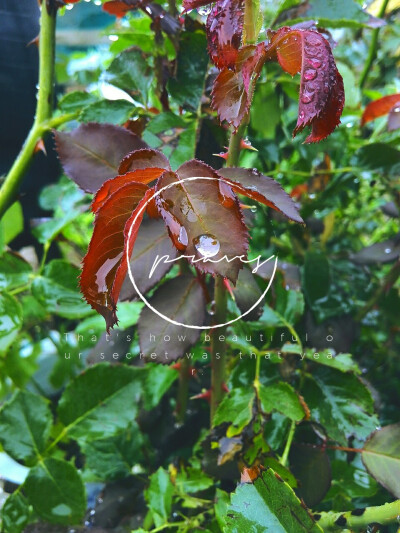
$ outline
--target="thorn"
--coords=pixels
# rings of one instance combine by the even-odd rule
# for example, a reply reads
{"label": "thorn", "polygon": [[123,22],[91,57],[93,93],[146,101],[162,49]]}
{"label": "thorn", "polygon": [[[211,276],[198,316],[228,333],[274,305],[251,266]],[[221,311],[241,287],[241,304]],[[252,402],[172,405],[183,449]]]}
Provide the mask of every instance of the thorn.
{"label": "thorn", "polygon": [[36,144],[34,149],[34,153],[39,153],[37,152],[42,151],[46,157],[47,155],[46,149],[44,144],[43,139],[40,139]]}
{"label": "thorn", "polygon": [[190,400],[199,399],[203,399],[210,403],[211,397],[211,389],[207,390],[203,389],[203,391],[199,394],[191,397]]}
{"label": "thorn", "polygon": [[224,278],[224,284],[230,295],[233,300],[235,300],[234,294],[231,286],[230,285],[229,280],[226,278]]}
{"label": "thorn", "polygon": [[247,142],[243,139],[241,139],[240,145],[240,149],[246,149],[258,152],[258,150],[252,146],[250,142]]}
{"label": "thorn", "polygon": [[221,386],[222,390],[227,393],[231,392],[230,391],[227,385],[225,384],[227,383],[223,383]]}
{"label": "thorn", "polygon": [[39,47],[39,35],[36,36],[36,37],[27,43],[26,47],[28,47],[32,45],[35,45],[38,49]]}
{"label": "thorn", "polygon": [[223,158],[221,159],[227,160],[228,156],[228,152],[222,152],[218,154],[216,153],[212,154],[213,156]]}

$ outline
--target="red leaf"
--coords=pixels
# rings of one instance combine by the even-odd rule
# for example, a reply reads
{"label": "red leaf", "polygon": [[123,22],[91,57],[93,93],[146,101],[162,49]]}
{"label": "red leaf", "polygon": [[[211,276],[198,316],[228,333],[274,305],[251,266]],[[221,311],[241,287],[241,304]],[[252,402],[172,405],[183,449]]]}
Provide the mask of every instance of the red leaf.
{"label": "red leaf", "polygon": [[150,149],[142,149],[140,150],[136,150],[126,155],[121,162],[118,170],[120,174],[122,174],[139,169],[156,168],[161,168],[166,170],[170,169],[169,161],[161,152]]}
{"label": "red leaf", "polygon": [[[130,222],[146,201],[153,194],[153,190],[142,184],[136,183],[127,183],[112,194],[97,211],[94,226],[94,230],[88,251],[83,261],[83,267],[80,282],[82,292],[87,302],[106,319],[107,332],[117,322],[116,311],[117,300],[127,271],[126,250]],[[132,231],[129,246],[131,251],[144,213],[144,209],[138,218]]]}
{"label": "red leaf", "polygon": [[271,41],[267,47],[268,58],[278,60],[284,70],[292,75],[301,72],[301,81],[299,103],[299,111],[297,124],[293,134],[294,136],[301,131],[308,125],[312,125],[312,131],[305,142],[318,142],[327,137],[339,124],[344,105],[344,89],[342,77],[337,69],[329,43],[320,33],[284,27],[272,35]]}
{"label": "red leaf", "polygon": [[134,134],[123,128],[109,124],[87,123],[70,132],[54,132],[56,147],[64,172],[84,190],[91,193],[96,192],[105,181],[119,174],[118,170],[119,164],[123,157],[131,151],[148,147],[145,143]]}
{"label": "red leaf", "polygon": [[205,6],[210,4],[212,2],[209,0],[183,0],[182,7],[184,8],[184,12],[190,11],[190,10]]}
{"label": "red leaf", "polygon": [[400,94],[394,94],[383,97],[368,104],[363,114],[361,121],[361,126],[363,126],[367,123],[379,117],[389,113],[393,108],[400,104]]}
{"label": "red leaf", "polygon": [[[164,190],[157,198],[157,205],[169,231],[172,240],[177,249],[187,256],[194,256],[195,266],[199,271],[217,274],[228,278],[235,284],[239,271],[243,265],[239,257],[247,257],[248,235],[236,196],[231,192],[232,198],[227,197],[220,192],[218,174],[209,166],[199,161],[193,160],[184,164],[178,169],[176,174],[171,172],[165,172],[158,182],[155,189],[159,190],[170,184],[177,183],[179,179],[195,177],[217,178],[213,180],[190,180]],[[232,261],[227,261],[225,256]]]}
{"label": "red leaf", "polygon": [[206,25],[208,45],[210,56],[215,65],[220,69],[225,67],[232,68],[235,66],[241,42],[243,28],[244,8],[244,0],[218,0],[208,16]]}
{"label": "red leaf", "polygon": [[102,9],[109,14],[114,15],[120,18],[124,16],[129,11],[138,7],[139,1],[135,0],[131,1],[128,0],[124,1],[113,0],[107,2],[103,4]]}
{"label": "red leaf", "polygon": [[221,71],[215,80],[212,93],[212,105],[217,111],[221,121],[226,121],[237,129],[249,109],[253,94],[253,84],[260,74],[261,70],[266,58],[265,53],[265,46],[263,42],[256,46],[250,45],[240,48],[234,70],[226,68]]}
{"label": "red leaf", "polygon": [[287,217],[295,222],[304,223],[293,200],[282,188],[278,182],[269,177],[265,176],[255,169],[235,168],[224,168],[217,171],[220,175],[228,180],[233,190],[237,193],[242,194],[274,209],[279,211]]}
{"label": "red leaf", "polygon": [[95,213],[100,209],[112,194],[126,184],[134,182],[142,184],[148,184],[156,179],[158,179],[165,170],[160,168],[147,168],[145,169],[135,170],[108,180],[104,183],[96,194],[91,205],[91,210]]}

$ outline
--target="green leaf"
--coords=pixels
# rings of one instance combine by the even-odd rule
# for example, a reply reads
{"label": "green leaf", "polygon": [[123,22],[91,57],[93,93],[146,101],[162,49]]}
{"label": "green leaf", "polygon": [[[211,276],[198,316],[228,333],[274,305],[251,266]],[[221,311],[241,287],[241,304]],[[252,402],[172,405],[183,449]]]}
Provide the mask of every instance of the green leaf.
{"label": "green leaf", "polygon": [[[118,305],[118,324],[114,329],[124,330],[136,324],[143,306],[142,302],[120,302]],[[79,323],[75,331],[76,335],[101,335],[104,331],[104,318],[100,315],[97,314],[86,318]]]}
{"label": "green leaf", "polygon": [[[260,299],[262,292],[254,276],[249,268],[245,267],[239,273],[236,285],[233,289],[236,304],[238,307],[241,313],[245,313]],[[263,301],[261,301],[259,305],[242,319],[246,321],[252,320],[256,321],[263,312]]]}
{"label": "green leaf", "polygon": [[6,293],[0,293],[0,353],[4,353],[16,338],[22,325],[22,310],[18,301],[12,296]]}
{"label": "green leaf", "polygon": [[160,467],[155,473],[150,476],[150,484],[148,488],[145,492],[145,497],[154,520],[155,526],[159,527],[167,523],[171,512],[172,502],[172,497],[174,490],[174,488],[167,471]]}
{"label": "green leaf", "polygon": [[143,437],[136,423],[132,423],[126,430],[111,437],[87,442],[83,447],[83,451],[86,457],[85,465],[101,480],[113,480],[128,477],[132,472],[132,466],[140,462],[142,457],[141,448],[144,443]]}
{"label": "green leaf", "polygon": [[363,168],[361,169],[374,170],[383,173],[387,173],[391,175],[397,175],[400,171],[400,151],[387,144],[381,143],[371,143],[362,147],[356,152],[352,161],[354,165]]}
{"label": "green leaf", "polygon": [[73,380],[65,389],[59,403],[58,408],[59,419],[66,427],[66,431],[70,437],[83,441],[109,437],[120,431],[124,430],[134,419],[138,411],[139,397],[143,372],[141,369],[126,366],[110,365],[106,363],[101,363],[88,369]]}
{"label": "green leaf", "polygon": [[213,427],[229,421],[230,425],[227,430],[227,437],[232,437],[239,434],[243,431],[244,427],[248,425],[252,419],[253,415],[253,407],[255,396],[254,390],[243,388],[235,388],[228,395],[224,397],[215,414],[213,420]]}
{"label": "green leaf", "polygon": [[176,370],[169,367],[157,364],[147,363],[146,368],[147,375],[144,381],[144,407],[146,410],[150,410],[157,406],[165,393],[166,393],[177,378],[179,374]]}
{"label": "green leaf", "polygon": [[216,490],[216,494],[215,498],[216,502],[214,508],[216,519],[221,530],[222,531],[226,524],[226,517],[227,513],[230,503],[230,499],[229,494],[222,490],[218,488]]}
{"label": "green leaf", "polygon": [[361,372],[359,366],[354,360],[352,354],[343,353],[335,354],[334,350],[326,349],[322,350],[310,349],[308,348],[303,352],[300,346],[296,344],[286,344],[281,348],[282,353],[291,353],[300,355],[303,360],[305,358],[316,363],[334,368],[343,372],[352,372],[359,375]]}
{"label": "green leaf", "polygon": [[89,305],[82,299],[82,296],[78,289],[78,283],[79,269],[65,261],[56,259],[52,261],[45,267],[43,275],[35,279],[32,285],[32,292],[36,299],[45,307],[48,312],[57,314],[65,318],[78,318],[86,316],[93,312]]}
{"label": "green leaf", "polygon": [[327,295],[329,291],[330,273],[329,263],[325,255],[319,251],[310,251],[306,253],[303,275],[303,282],[305,291],[309,301],[311,304]]}
{"label": "green leaf", "polygon": [[103,100],[91,104],[83,109],[79,117],[80,122],[93,122],[117,124],[122,124],[128,120],[133,113],[135,109],[134,105],[130,102],[125,100]]}
{"label": "green leaf", "polygon": [[86,508],[86,500],[85,489],[81,478],[75,467],[63,460],[48,458],[30,470],[28,476],[23,485],[23,489],[35,511],[40,517],[49,522],[54,524],[69,525],[80,523],[84,516]]}
{"label": "green leaf", "polygon": [[260,385],[259,390],[259,396],[261,404],[261,409],[266,413],[271,413],[274,409],[295,421],[298,421],[304,418],[306,413],[295,390],[287,383],[279,382],[268,386]]}
{"label": "green leaf", "polygon": [[304,398],[311,411],[311,418],[321,424],[325,429],[329,437],[342,445],[346,446],[348,437],[354,435],[363,441],[378,425],[378,418],[374,415],[373,400],[370,392],[367,388],[356,376],[327,367],[318,367],[306,380],[304,387]]}
{"label": "green leaf", "polygon": [[10,290],[28,283],[30,273],[31,275],[32,270],[31,266],[19,255],[15,253],[7,252],[0,257],[0,290]]}
{"label": "green leaf", "polygon": [[71,209],[64,215],[54,218],[46,220],[33,228],[32,232],[39,242],[43,244],[50,242],[69,224],[74,220],[81,214],[81,210],[77,208]]}
{"label": "green leaf", "polygon": [[2,522],[4,533],[21,533],[25,528],[29,521],[31,513],[30,511],[28,502],[21,492],[17,491],[10,495],[5,502],[0,515]]}
{"label": "green leaf", "polygon": [[64,95],[58,103],[58,107],[62,112],[70,113],[80,111],[84,107],[96,102],[97,98],[92,94],[82,91],[74,91]]}
{"label": "green leaf", "polygon": [[400,424],[393,424],[385,427],[374,432],[368,440],[365,445],[362,452],[362,459],[365,466],[371,475],[382,485],[397,498],[400,498]]}
{"label": "green leaf", "polygon": [[345,104],[347,108],[357,109],[361,101],[361,92],[356,80],[353,70],[346,64],[341,62],[337,62],[337,66],[339,71],[343,78],[345,94],[346,98]]}
{"label": "green leaf", "polygon": [[322,529],[315,523],[287,483],[276,477],[272,468],[260,474],[254,482],[241,484],[231,496],[231,505],[228,511],[224,533],[242,533],[246,532],[259,533],[271,532],[276,533],[321,533]]}
{"label": "green leaf", "polygon": [[204,89],[204,85],[208,62],[207,45],[206,37],[204,31],[197,31],[193,32],[181,32],[179,44],[179,51],[177,59],[177,70],[176,77],[169,80],[168,85],[168,90],[177,104],[196,112]]}
{"label": "green leaf", "polygon": [[301,18],[316,20],[322,26],[332,28],[349,27],[354,28],[358,28],[366,26],[374,27],[378,27],[382,26],[383,22],[375,18],[364,12],[359,4],[356,0],[312,0],[309,7]]}
{"label": "green leaf", "polygon": [[20,203],[18,201],[13,203],[5,213],[0,222],[0,251],[4,246],[8,244],[23,231],[24,227],[24,221],[22,208]]}
{"label": "green leaf", "polygon": [[5,451],[17,461],[24,462],[29,464],[37,460],[45,449],[48,441],[52,424],[52,417],[48,402],[42,397],[27,391],[18,391],[9,402],[5,403],[0,412],[0,441]]}
{"label": "green leaf", "polygon": [[197,492],[202,491],[210,487],[214,484],[213,479],[208,476],[202,472],[202,470],[188,467],[187,470],[182,470],[177,474],[175,483],[181,493],[185,494],[188,493],[192,494]]}
{"label": "green leaf", "polygon": [[135,47],[123,51],[114,59],[107,71],[107,76],[106,80],[113,85],[125,91],[135,99],[145,105],[147,105],[148,99],[148,95],[153,79],[154,70],[150,66],[145,55],[140,48]]}

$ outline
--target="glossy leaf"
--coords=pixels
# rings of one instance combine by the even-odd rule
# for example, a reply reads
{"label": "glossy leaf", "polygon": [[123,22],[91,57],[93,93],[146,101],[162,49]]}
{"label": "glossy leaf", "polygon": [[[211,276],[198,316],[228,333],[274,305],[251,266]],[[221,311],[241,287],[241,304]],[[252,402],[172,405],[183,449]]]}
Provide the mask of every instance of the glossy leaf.
{"label": "glossy leaf", "polygon": [[4,292],[0,292],[0,353],[4,353],[16,338],[22,325],[23,319],[21,306],[14,296]]}
{"label": "glossy leaf", "polygon": [[321,533],[322,529],[318,526],[287,483],[271,469],[257,474],[247,482],[241,483],[231,497],[231,505],[228,511],[224,533],[240,533],[253,531],[259,533],[270,531],[276,533]]}
{"label": "glossy leaf", "polygon": [[215,65],[220,69],[227,67],[232,69],[235,65],[241,43],[243,27],[244,11],[244,0],[217,0],[214,6],[208,16],[206,25],[208,46],[210,56]]}
{"label": "glossy leaf", "polygon": [[283,382],[279,382],[267,386],[261,385],[259,389],[259,396],[261,404],[261,409],[266,413],[271,413],[274,409],[295,421],[299,421],[305,417],[306,413],[304,407],[294,389],[287,383]]}
{"label": "glossy leaf", "polygon": [[110,437],[125,429],[129,423],[133,421],[138,410],[138,400],[141,389],[142,373],[140,369],[121,365],[109,365],[104,362],[91,367],[71,381],[65,389],[58,404],[58,413],[60,421],[67,429],[68,435],[83,442],[90,440]]}
{"label": "glossy leaf", "polygon": [[378,430],[373,433],[364,446],[362,453],[362,458],[365,466],[371,475],[382,485],[397,498],[400,498],[400,424],[395,424],[384,427]]}
{"label": "glossy leaf", "polygon": [[397,235],[390,239],[370,245],[370,246],[363,248],[358,252],[349,256],[354,263],[361,265],[376,264],[383,264],[392,262],[396,260],[400,257],[400,235]]}
{"label": "glossy leaf", "polygon": [[63,460],[52,458],[47,458],[31,469],[23,486],[23,490],[27,496],[30,504],[33,506],[35,512],[43,519],[54,524],[67,525],[80,523],[83,518],[86,508],[86,499],[85,488],[81,478],[76,468],[71,464]]}
{"label": "glossy leaf", "polygon": [[50,435],[50,431],[52,424],[52,415],[49,406],[48,401],[42,397],[27,391],[18,391],[9,402],[5,403],[0,412],[0,441],[5,451],[16,460],[20,462],[31,464],[39,459],[41,454],[45,449]]}
{"label": "glossy leaf", "polygon": [[66,113],[79,112],[85,107],[97,101],[96,96],[90,93],[83,91],[73,91],[64,95],[58,102],[58,109]]}
{"label": "glossy leaf", "polygon": [[329,437],[346,447],[348,438],[353,435],[360,439],[365,439],[378,424],[378,420],[374,414],[373,400],[371,394],[364,384],[354,375],[342,372],[326,367],[319,367],[313,371],[312,377],[308,378],[304,387],[304,398],[311,411],[311,419],[320,423],[325,429]]}
{"label": "glossy leaf", "polygon": [[10,290],[28,283],[29,277],[32,272],[32,268],[18,253],[6,252],[0,258],[0,290]]}
{"label": "glossy leaf", "polygon": [[[175,325],[157,315],[148,307],[144,307],[140,316],[138,324],[139,339],[141,351],[150,361],[157,361],[163,363],[168,363],[186,355],[187,350],[198,340],[201,330]],[[177,322],[194,326],[203,326],[205,321],[205,302],[203,290],[197,279],[191,276],[180,276],[166,282],[157,290],[149,301],[153,308],[168,318]]]}
{"label": "glossy leaf", "polygon": [[157,364],[153,364],[147,361],[146,365],[147,375],[144,380],[143,385],[144,392],[143,396],[144,406],[145,410],[150,410],[157,406],[161,399],[178,377],[178,373],[174,368]]}
{"label": "glossy leaf", "polygon": [[58,154],[65,173],[84,190],[91,193],[96,192],[105,181],[117,175],[119,163],[125,155],[134,150],[145,148],[148,146],[134,134],[121,127],[107,124],[90,123],[81,125],[71,132],[54,132]]}
{"label": "glossy leaf", "polygon": [[160,527],[167,523],[171,512],[172,503],[172,499],[174,488],[167,471],[160,467],[155,473],[150,476],[150,483],[145,493],[145,496],[149,506],[156,528]]}
{"label": "glossy leaf", "polygon": [[386,96],[379,99],[369,103],[365,109],[361,119],[361,126],[363,126],[367,123],[387,114],[391,111],[397,108],[400,104],[400,94],[394,94]]}
{"label": "glossy leaf", "polygon": [[79,291],[78,282],[79,270],[65,261],[57,259],[52,261],[46,265],[42,275],[35,278],[32,284],[32,293],[48,312],[53,313],[66,318],[80,318],[92,313],[90,307],[82,300],[82,296]]}
{"label": "glossy leaf", "polygon": [[239,51],[235,65],[233,70],[225,68],[218,75],[214,83],[212,93],[212,106],[217,111],[221,122],[227,120],[236,130],[249,110],[253,94],[253,85],[259,76],[263,65],[266,59],[264,42],[256,46],[250,45],[242,47]]}
{"label": "glossy leaf", "polygon": [[[94,230],[88,250],[83,262],[82,273],[80,279],[81,290],[87,302],[105,318],[107,331],[117,323],[116,308],[120,291],[127,272],[127,262],[126,253],[127,245],[132,250],[144,213],[143,207],[152,193],[146,186],[135,182],[131,182],[121,187],[110,196],[106,200],[97,211]],[[130,239],[128,244],[128,233],[135,217],[137,219],[131,233]]]}
{"label": "glossy leaf", "polygon": [[301,73],[298,120],[293,135],[299,133],[307,126],[312,126],[311,134],[307,137],[305,142],[318,142],[329,136],[339,124],[344,105],[344,91],[343,80],[336,66],[329,42],[318,32],[313,31],[295,30],[285,27],[272,34],[270,43],[267,48],[269,59],[277,59],[284,70],[293,76],[297,73]]}
{"label": "glossy leaf", "polygon": [[121,52],[113,61],[107,70],[107,82],[123,90],[136,100],[147,106],[148,99],[148,95],[153,79],[154,71],[149,64],[146,56],[140,48],[132,47]]}
{"label": "glossy leaf", "polygon": [[141,2],[138,0],[126,0],[122,1],[116,0],[112,0],[104,3],[102,7],[103,10],[112,15],[114,15],[120,18],[126,15],[126,13],[133,9],[137,8]]}
{"label": "glossy leaf", "polygon": [[279,211],[290,219],[300,223],[304,223],[298,212],[298,208],[290,196],[284,191],[279,183],[270,177],[265,176],[255,169],[235,168],[226,168],[218,170],[218,174],[227,179],[236,193],[242,194],[250,198]]}
{"label": "glossy leaf", "polygon": [[232,390],[229,394],[224,397],[217,410],[214,416],[212,423],[214,427],[224,423],[230,423],[226,433],[228,437],[233,437],[240,434],[243,430],[251,421],[253,417],[253,408],[255,397],[254,389],[237,387]]}
{"label": "glossy leaf", "polygon": [[[237,305],[241,313],[247,312],[260,298],[262,294],[261,290],[254,276],[249,268],[245,267],[239,273],[236,285],[233,289],[233,293],[236,305]],[[243,320],[252,320],[256,321],[261,315],[263,311],[263,301],[261,301],[259,305],[243,318]]]}
{"label": "glossy leaf", "polygon": [[[218,174],[210,167],[199,161],[192,160],[179,167],[177,174],[171,173],[165,173],[160,179],[157,185],[157,191],[171,184],[168,189],[164,190],[156,199],[157,205],[169,231],[172,241],[179,251],[187,256],[194,257],[195,265],[200,271],[220,275],[228,278],[235,284],[239,270],[244,266],[239,257],[247,257],[248,239],[248,234],[242,218],[237,198],[233,197],[224,205],[223,195],[221,195]],[[185,179],[191,177],[203,177],[216,179],[186,181],[180,185],[177,179]],[[230,259],[229,263],[224,256]]]}
{"label": "glossy leaf", "polygon": [[79,122],[92,122],[116,124],[123,124],[128,120],[135,110],[135,106],[131,103],[125,100],[100,100],[102,101],[92,103],[89,105],[83,108],[79,116]]}
{"label": "glossy leaf", "polygon": [[[167,260],[176,258],[178,254],[169,237],[163,220],[146,219],[142,222],[135,243],[130,263],[131,271],[138,287],[143,295],[163,278],[166,273],[171,269],[174,263]],[[123,284],[120,295],[120,300],[129,300],[137,296],[136,292],[128,275]]]}

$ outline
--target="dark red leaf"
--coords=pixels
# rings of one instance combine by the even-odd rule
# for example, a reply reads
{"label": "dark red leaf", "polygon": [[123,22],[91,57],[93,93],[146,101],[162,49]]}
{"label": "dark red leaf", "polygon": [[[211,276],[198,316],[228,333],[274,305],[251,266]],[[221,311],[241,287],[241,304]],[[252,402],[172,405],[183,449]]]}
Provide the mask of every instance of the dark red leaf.
{"label": "dark red leaf", "polygon": [[[235,195],[227,201],[220,191],[218,178],[218,174],[210,167],[199,161],[193,160],[186,163],[179,168],[176,174],[168,171],[160,178],[156,186],[157,190],[186,178],[195,177],[216,178],[212,180],[193,180],[172,186],[161,193],[157,198],[157,204],[169,231],[172,241],[179,251],[187,256],[194,256],[195,266],[202,272],[217,274],[228,278],[234,283],[243,264],[239,258],[246,258],[248,246],[248,235],[246,227],[243,221],[238,201]],[[225,256],[232,261],[227,261]]]}
{"label": "dark red leaf", "polygon": [[109,124],[87,123],[70,132],[54,132],[56,147],[64,172],[84,190],[91,193],[96,192],[105,181],[119,174],[118,167],[123,157],[130,152],[147,147],[146,143],[134,134],[123,128]]}
{"label": "dark red leaf", "polygon": [[226,67],[233,68],[235,65],[241,43],[243,29],[244,9],[244,0],[218,0],[208,15],[206,26],[209,53],[212,60],[219,69]]}
{"label": "dark red leaf", "polygon": [[143,149],[141,150],[136,150],[126,155],[121,162],[118,170],[120,174],[122,174],[139,169],[156,168],[161,168],[166,170],[170,169],[169,161],[161,152],[150,149]]}
{"label": "dark red leaf", "polygon": [[156,179],[158,179],[165,170],[161,168],[146,168],[129,172],[106,181],[101,187],[96,194],[91,205],[91,210],[95,213],[100,209],[111,195],[126,184],[134,182],[144,184],[148,184]]}
{"label": "dark red leaf", "polygon": [[[169,258],[172,260],[177,257],[177,250],[172,244],[163,220],[145,219],[141,225],[135,243],[130,263],[132,273],[136,284],[143,295],[163,278],[166,273],[171,269],[174,263],[161,260],[161,258]],[[123,284],[120,295],[120,300],[130,300],[137,296],[136,292],[128,275]]]}
{"label": "dark red leaf", "polygon": [[[83,267],[80,282],[82,292],[87,302],[105,318],[108,332],[117,321],[116,312],[116,306],[122,285],[127,272],[126,249],[130,222],[146,201],[153,194],[153,190],[142,184],[136,183],[129,183],[116,190],[97,211],[94,226],[94,230],[88,251],[83,261]],[[131,251],[144,213],[143,209],[132,231],[129,246]]]}
{"label": "dark red leaf", "polygon": [[282,188],[278,182],[269,177],[265,176],[255,169],[235,168],[224,168],[217,171],[220,175],[228,180],[235,192],[244,195],[279,211],[287,217],[295,222],[304,223],[293,200]]}
{"label": "dark red leaf", "polygon": [[114,15],[120,18],[124,16],[129,10],[136,9],[139,5],[139,0],[127,0],[123,1],[113,0],[105,3],[102,7],[103,10],[112,15]]}
{"label": "dark red leaf", "polygon": [[212,107],[217,110],[221,122],[225,120],[237,129],[249,109],[253,94],[253,84],[259,76],[266,58],[265,53],[265,46],[263,42],[256,46],[250,45],[240,48],[234,70],[226,68],[221,71],[215,80],[212,92]]}
{"label": "dark red leaf", "polygon": [[[143,307],[138,323],[139,340],[141,352],[145,354],[149,360],[167,364],[184,356],[189,348],[198,341],[201,330],[175,325],[160,317],[147,307]],[[185,275],[169,280],[157,289],[150,302],[156,310],[175,322],[196,326],[204,325],[206,315],[204,294],[201,286],[197,279],[192,276]]]}
{"label": "dark red leaf", "polygon": [[184,12],[190,11],[190,10],[205,6],[210,4],[212,2],[209,0],[183,0],[182,7],[184,8]]}
{"label": "dark red leaf", "polygon": [[284,27],[273,34],[267,49],[268,59],[277,59],[285,71],[292,75],[301,73],[301,84],[300,88],[298,121],[294,132],[294,136],[307,126],[312,125],[312,131],[305,142],[318,142],[327,137],[339,124],[344,105],[344,89],[342,77],[337,69],[329,43],[320,33]]}
{"label": "dark red leaf", "polygon": [[383,97],[368,104],[362,116],[361,122],[361,126],[363,126],[367,123],[379,117],[387,114],[395,107],[400,105],[400,94],[394,94]]}

